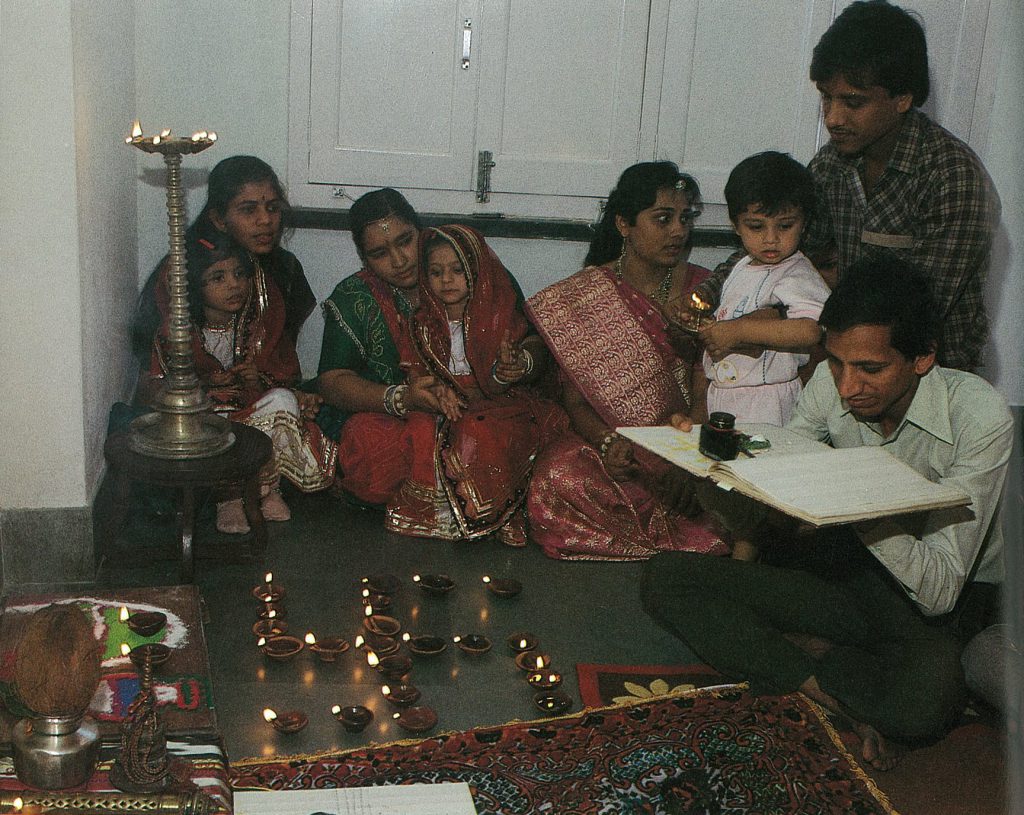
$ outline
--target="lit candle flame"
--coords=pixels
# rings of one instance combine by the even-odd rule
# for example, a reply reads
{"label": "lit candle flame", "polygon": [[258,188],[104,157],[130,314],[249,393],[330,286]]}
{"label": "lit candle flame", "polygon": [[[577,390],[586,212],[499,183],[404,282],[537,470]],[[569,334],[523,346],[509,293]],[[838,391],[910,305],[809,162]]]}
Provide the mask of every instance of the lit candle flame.
{"label": "lit candle flame", "polygon": [[361,593],[362,597],[367,598],[370,596],[370,592],[368,588],[364,588]]}
{"label": "lit candle flame", "polygon": [[524,638],[519,641],[519,646],[517,646],[521,649],[526,649],[528,644],[527,640]]}
{"label": "lit candle flame", "polygon": [[460,635],[457,635],[453,637],[453,641],[454,643],[458,643],[460,642],[462,638]]}
{"label": "lit candle flame", "polygon": [[22,797],[16,797],[12,802],[12,807],[14,812],[21,812],[23,808],[24,804]]}
{"label": "lit candle flame", "polygon": [[160,137],[164,139],[170,136],[171,134],[171,129],[167,128],[164,128],[160,133]]}
{"label": "lit candle flame", "polygon": [[368,584],[369,580],[369,578],[367,577],[363,577],[362,576],[361,581],[364,584]]}
{"label": "lit candle flame", "polygon": [[277,717],[276,713],[273,709],[268,708],[264,709],[262,714],[265,720],[269,723],[274,721]]}
{"label": "lit candle flame", "polygon": [[390,695],[391,691],[390,686],[386,684],[381,687],[382,696],[383,695],[386,697]]}
{"label": "lit candle flame", "polygon": [[536,661],[537,669],[539,670],[546,666],[545,665],[543,656],[537,656]]}
{"label": "lit candle flame", "polygon": [[267,619],[272,620],[277,616],[277,612],[276,609],[270,609],[267,613]]}
{"label": "lit candle flame", "polygon": [[143,132],[140,123],[138,119],[135,119],[132,126],[131,135],[132,138],[136,138],[141,137]]}
{"label": "lit candle flame", "polygon": [[208,139],[212,142],[217,140],[217,136],[216,132],[210,131],[208,134]]}
{"label": "lit candle flame", "polygon": [[361,648],[365,642],[363,635],[359,634],[361,635],[357,635],[354,641],[355,648]]}
{"label": "lit candle flame", "polygon": [[486,584],[491,582],[491,580],[490,576],[487,575],[483,576],[482,581]]}
{"label": "lit candle flame", "polygon": [[411,636],[409,632],[405,632],[402,636],[402,640],[407,643],[411,640]]}
{"label": "lit candle flame", "polygon": [[152,142],[155,145],[159,144],[161,140],[161,136],[157,135],[153,137]]}
{"label": "lit candle flame", "polygon": [[373,615],[373,609],[372,605],[365,605],[364,612],[365,616],[369,617]]}
{"label": "lit candle flame", "polygon": [[377,655],[372,651],[368,651],[366,660],[368,665],[371,667],[377,667],[380,661]]}
{"label": "lit candle flame", "polygon": [[331,707],[331,711],[333,715],[338,715],[341,711],[341,706],[336,704]]}
{"label": "lit candle flame", "polygon": [[261,636],[257,641],[257,648],[261,648],[266,645],[267,640],[266,637]]}
{"label": "lit candle flame", "polygon": [[305,635],[304,640],[306,644],[311,646],[316,644],[316,639],[312,631],[310,631]]}
{"label": "lit candle flame", "polygon": [[691,300],[694,308],[701,311],[706,311],[710,308],[710,304],[705,301],[695,292],[691,294]]}
{"label": "lit candle flame", "polygon": [[401,715],[401,713],[397,713],[397,712],[393,714],[392,718],[395,719],[399,719]]}
{"label": "lit candle flame", "polygon": [[131,651],[130,646],[125,642],[120,643],[120,649],[122,656],[128,657]]}
{"label": "lit candle flame", "polygon": [[129,613],[126,607],[122,606],[120,610],[119,617],[120,622],[126,623],[129,617]]}
{"label": "lit candle flame", "polygon": [[418,582],[417,583],[421,581],[421,577],[419,574],[415,574],[412,578],[414,582]]}
{"label": "lit candle flame", "polygon": [[191,139],[194,143],[199,141],[201,137],[199,132],[197,131],[192,134]]}
{"label": "lit candle flame", "polygon": [[265,584],[268,586],[272,585],[273,573],[268,571],[265,575]]}

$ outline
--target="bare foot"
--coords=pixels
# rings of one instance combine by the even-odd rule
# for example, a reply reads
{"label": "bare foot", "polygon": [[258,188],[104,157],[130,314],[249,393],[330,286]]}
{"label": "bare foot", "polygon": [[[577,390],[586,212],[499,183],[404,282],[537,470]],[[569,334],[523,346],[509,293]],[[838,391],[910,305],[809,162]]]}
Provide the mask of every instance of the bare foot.
{"label": "bare foot", "polygon": [[894,742],[889,741],[870,725],[851,721],[854,732],[861,738],[861,759],[875,770],[886,771],[894,769],[900,762],[908,749]]}

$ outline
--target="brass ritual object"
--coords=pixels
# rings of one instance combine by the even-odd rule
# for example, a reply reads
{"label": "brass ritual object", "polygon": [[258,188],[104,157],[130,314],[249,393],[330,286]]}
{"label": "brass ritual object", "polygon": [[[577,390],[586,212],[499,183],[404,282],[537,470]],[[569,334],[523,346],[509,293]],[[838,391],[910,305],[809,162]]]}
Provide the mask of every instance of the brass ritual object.
{"label": "brass ritual object", "polygon": [[136,453],[164,459],[190,459],[214,456],[228,449],[234,441],[228,420],[211,412],[211,403],[196,374],[192,348],[188,287],[185,263],[185,206],[181,174],[182,155],[200,152],[212,146],[217,134],[200,131],[189,137],[174,137],[168,129],[155,136],[145,137],[137,120],[125,142],[147,153],[158,153],[163,156],[167,171],[167,198],[170,268],[168,278],[170,309],[166,362],[168,373],[151,406],[155,412],[140,416],[131,424],[130,447]]}
{"label": "brass ritual object", "polygon": [[170,780],[172,758],[167,749],[165,730],[159,718],[153,686],[153,671],[152,652],[143,646],[138,646],[130,655],[141,649],[142,657],[141,661],[140,688],[121,725],[120,752],[110,772],[110,778],[115,787],[128,793],[159,792],[166,788]]}
{"label": "brass ritual object", "polygon": [[[77,815],[99,815],[103,813],[143,812],[161,815],[215,815],[226,811],[215,806],[210,798],[198,791],[176,793],[138,794],[87,792],[58,793],[26,790],[18,792],[10,791],[0,794],[0,810],[11,812],[73,813]],[[21,808],[17,808],[20,800]]]}

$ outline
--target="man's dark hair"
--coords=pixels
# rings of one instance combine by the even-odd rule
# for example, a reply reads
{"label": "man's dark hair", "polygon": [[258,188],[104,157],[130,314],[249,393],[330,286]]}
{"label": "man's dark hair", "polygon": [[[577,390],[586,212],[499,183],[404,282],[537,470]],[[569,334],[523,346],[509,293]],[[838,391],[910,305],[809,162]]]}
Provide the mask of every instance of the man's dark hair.
{"label": "man's dark hair", "polygon": [[861,0],[850,5],[835,20],[814,48],[810,69],[810,79],[817,84],[841,76],[854,87],[865,88],[876,85],[884,88],[891,97],[910,93],[914,106],[920,107],[928,99],[929,87],[927,46],[923,27],[910,13],[883,0]]}
{"label": "man's dark hair", "polygon": [[887,253],[859,259],[845,272],[825,304],[819,318],[819,324],[827,331],[842,332],[859,325],[876,325],[890,327],[890,345],[908,359],[925,355],[937,349],[940,324],[928,281],[911,266],[895,255]]}
{"label": "man's dark hair", "polygon": [[760,213],[771,217],[790,207],[800,209],[806,220],[814,216],[816,199],[814,179],[809,170],[789,155],[774,151],[766,151],[749,157],[741,161],[731,172],[724,189],[730,219],[734,221],[749,207],[756,207]]}

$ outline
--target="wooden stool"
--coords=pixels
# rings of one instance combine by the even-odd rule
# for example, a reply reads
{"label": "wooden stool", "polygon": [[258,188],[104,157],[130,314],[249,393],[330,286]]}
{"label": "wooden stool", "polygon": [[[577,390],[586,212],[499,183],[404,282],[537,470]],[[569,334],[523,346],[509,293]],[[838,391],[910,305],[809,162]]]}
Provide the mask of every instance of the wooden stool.
{"label": "wooden stool", "polygon": [[180,460],[157,458],[135,452],[129,448],[130,430],[117,431],[107,438],[104,449],[112,477],[113,507],[107,533],[113,537],[122,526],[129,510],[131,481],[135,481],[180,490],[180,499],[177,506],[176,517],[181,543],[181,575],[183,582],[192,582],[194,575],[194,559],[193,544],[197,488],[224,488],[241,486],[245,514],[253,534],[255,556],[262,562],[266,551],[267,541],[266,525],[260,509],[258,473],[272,455],[271,439],[259,430],[233,422],[231,428],[236,440],[226,452],[210,457]]}

